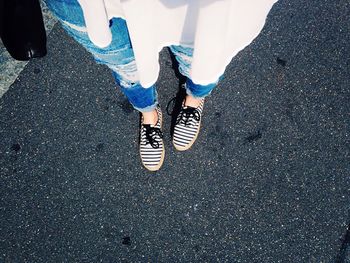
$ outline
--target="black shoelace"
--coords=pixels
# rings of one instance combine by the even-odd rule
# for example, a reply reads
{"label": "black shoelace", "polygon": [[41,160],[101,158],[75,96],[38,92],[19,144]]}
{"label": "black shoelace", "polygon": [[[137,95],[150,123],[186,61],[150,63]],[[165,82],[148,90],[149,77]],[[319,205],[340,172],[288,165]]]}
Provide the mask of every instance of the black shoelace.
{"label": "black shoelace", "polygon": [[176,124],[183,124],[186,126],[190,124],[192,119],[196,120],[198,122],[200,119],[200,114],[198,110],[196,108],[188,106],[188,107],[181,110],[178,117]]}
{"label": "black shoelace", "polygon": [[144,124],[143,126],[145,129],[146,141],[145,145],[149,144],[155,149],[159,147],[159,141],[157,141],[157,137],[163,138],[163,134],[160,128],[152,127],[148,124]]}

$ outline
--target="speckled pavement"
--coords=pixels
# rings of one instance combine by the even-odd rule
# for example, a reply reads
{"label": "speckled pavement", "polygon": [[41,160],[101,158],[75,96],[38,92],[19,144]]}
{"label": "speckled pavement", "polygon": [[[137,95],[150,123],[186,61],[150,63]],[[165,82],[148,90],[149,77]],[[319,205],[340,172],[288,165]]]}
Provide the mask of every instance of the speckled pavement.
{"label": "speckled pavement", "polygon": [[[69,38],[57,24],[48,38],[48,57],[30,62],[0,101],[0,262],[217,262],[271,263],[276,262],[309,263],[349,263],[350,224],[349,131],[350,30],[349,25],[350,6],[347,1],[310,0],[281,0],[272,10],[265,28],[259,37],[236,57],[228,67],[225,78],[206,101],[202,129],[197,142],[189,152],[176,152],[172,146],[169,132],[170,116],[164,114],[166,156],[163,168],[158,173],[149,173],[141,167],[137,149],[138,113],[131,108],[114,84],[109,70],[94,63],[90,55]],[[169,53],[165,48],[161,54],[161,74],[158,82],[161,105],[164,109],[177,92],[178,82],[172,69]]]}

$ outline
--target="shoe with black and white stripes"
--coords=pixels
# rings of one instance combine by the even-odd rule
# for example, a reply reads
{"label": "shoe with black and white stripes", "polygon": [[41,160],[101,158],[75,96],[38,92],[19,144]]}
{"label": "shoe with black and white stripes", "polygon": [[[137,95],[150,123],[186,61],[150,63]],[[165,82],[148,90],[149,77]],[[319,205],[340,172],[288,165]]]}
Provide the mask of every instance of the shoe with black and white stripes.
{"label": "shoe with black and white stripes", "polygon": [[173,138],[173,144],[176,149],[180,151],[184,151],[189,149],[193,144],[197,138],[199,133],[201,122],[202,113],[204,104],[204,98],[200,101],[200,104],[197,108],[189,106],[185,106],[183,102],[180,112],[177,117],[174,129]]}
{"label": "shoe with black and white stripes", "polygon": [[155,171],[159,170],[163,163],[164,159],[165,152],[164,148],[162,126],[162,114],[161,110],[158,105],[156,109],[158,116],[158,120],[155,125],[147,124],[143,124],[143,117],[141,117],[140,138],[139,148],[140,150],[140,155],[143,166],[147,169],[151,171]]}

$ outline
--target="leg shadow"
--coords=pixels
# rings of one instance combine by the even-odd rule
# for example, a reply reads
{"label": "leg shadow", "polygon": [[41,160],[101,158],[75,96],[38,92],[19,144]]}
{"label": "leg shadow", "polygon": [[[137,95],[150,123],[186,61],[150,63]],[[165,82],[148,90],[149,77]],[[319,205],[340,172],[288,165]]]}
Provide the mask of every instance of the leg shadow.
{"label": "leg shadow", "polygon": [[171,120],[170,133],[172,138],[174,131],[174,129],[175,125],[177,116],[180,111],[182,104],[183,100],[184,100],[186,95],[186,91],[183,87],[183,86],[186,82],[187,78],[180,73],[178,67],[179,69],[179,64],[174,55],[169,48],[168,49],[172,63],[172,69],[174,70],[175,74],[179,81],[178,90],[176,96],[168,102],[166,109],[167,114],[171,116]]}

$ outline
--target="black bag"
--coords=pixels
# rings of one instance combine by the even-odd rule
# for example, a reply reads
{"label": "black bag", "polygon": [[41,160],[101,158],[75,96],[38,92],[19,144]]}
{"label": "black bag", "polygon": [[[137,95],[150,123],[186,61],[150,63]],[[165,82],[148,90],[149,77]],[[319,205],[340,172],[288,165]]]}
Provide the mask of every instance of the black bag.
{"label": "black bag", "polygon": [[41,10],[39,0],[0,0],[0,35],[4,45],[12,57],[17,60],[28,60],[32,58],[45,56],[47,52],[46,47],[46,34]]}

